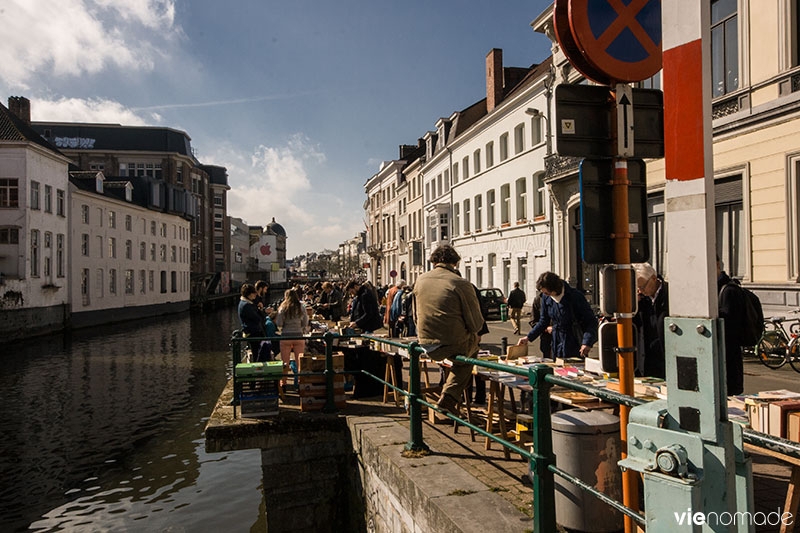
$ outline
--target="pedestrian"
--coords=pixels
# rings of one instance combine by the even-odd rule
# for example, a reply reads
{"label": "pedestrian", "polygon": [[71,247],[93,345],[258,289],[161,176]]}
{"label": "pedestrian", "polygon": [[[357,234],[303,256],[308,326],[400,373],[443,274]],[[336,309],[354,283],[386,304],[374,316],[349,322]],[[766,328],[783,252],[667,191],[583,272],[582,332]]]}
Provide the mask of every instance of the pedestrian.
{"label": "pedestrian", "polygon": [[[308,314],[304,305],[301,301],[296,290],[288,289],[284,295],[284,299],[278,309],[277,316],[275,322],[277,326],[281,327],[281,337],[303,336],[309,327],[309,319]],[[297,365],[299,368],[299,358],[303,355],[305,348],[305,340],[280,340],[280,352],[285,368],[290,366],[291,354],[293,352],[297,361]]]}
{"label": "pedestrian", "polygon": [[[470,282],[462,278],[456,269],[461,257],[451,245],[443,245],[436,248],[430,256],[430,261],[434,266],[432,270],[421,275],[416,282],[414,290],[414,315],[417,321],[417,328],[420,345],[433,360],[440,361],[458,355],[474,357],[478,350],[478,334],[484,322],[474,287]],[[464,390],[470,383],[473,365],[451,359],[452,365],[437,405],[440,409],[458,416],[458,406]]]}
{"label": "pedestrian", "polygon": [[665,362],[665,339],[664,320],[669,314],[669,307],[668,286],[666,282],[649,263],[634,264],[638,296],[638,310],[633,320],[639,332],[639,354],[637,367],[639,375],[664,379],[666,375]]}
{"label": "pedestrian", "polygon": [[545,272],[537,279],[537,289],[543,293],[540,318],[527,335],[518,340],[518,344],[525,344],[534,340],[545,332],[553,334],[552,353],[553,358],[565,358],[577,356],[587,356],[591,348],[597,340],[598,323],[583,293],[571,287],[556,274],[552,272]]}
{"label": "pedestrian", "polygon": [[[242,337],[264,337],[265,335],[261,313],[255,303],[257,296],[256,288],[251,283],[244,283],[240,290],[240,299],[238,307],[238,315],[240,320]],[[251,360],[255,362],[259,359],[259,354],[261,341],[247,341],[252,353]]]}
{"label": "pedestrian", "polygon": [[743,363],[741,333],[746,328],[745,301],[745,295],[739,284],[728,275],[722,268],[721,261],[717,255],[716,265],[718,278],[717,287],[719,298],[719,317],[724,319],[725,338],[724,339],[726,366],[727,396],[743,394]]}
{"label": "pedestrian", "polygon": [[346,291],[354,298],[351,304],[351,311],[349,327],[361,329],[364,333],[371,333],[381,328],[382,322],[382,318],[378,308],[377,302],[373,288],[367,283],[362,284],[355,280],[351,280],[346,287]]}
{"label": "pedestrian", "polygon": [[319,301],[319,306],[323,315],[327,320],[336,321],[340,320],[342,313],[343,299],[343,295],[341,291],[329,281],[325,281],[322,286],[322,294]]}
{"label": "pedestrian", "polygon": [[257,297],[254,303],[255,303],[261,312],[265,314],[265,309],[269,306],[268,297],[268,291],[269,287],[268,283],[262,280],[258,280],[255,284],[255,288],[257,292]]}
{"label": "pedestrian", "polygon": [[[540,349],[544,358],[552,358],[552,334],[544,330],[539,336],[540,342]],[[530,327],[536,326],[541,317],[541,309],[543,293],[538,290],[534,298],[532,304],[532,319],[529,323]],[[552,324],[552,320],[546,325],[551,326]]]}
{"label": "pedestrian", "polygon": [[520,324],[522,309],[526,300],[526,295],[520,288],[519,282],[514,282],[514,288],[508,295],[507,303],[510,311],[510,316],[514,330],[514,334],[520,334]]}
{"label": "pedestrian", "polygon": [[395,297],[393,305],[397,305],[396,331],[398,336],[412,337],[416,336],[416,328],[413,313],[413,286],[406,285]]}
{"label": "pedestrian", "polygon": [[391,307],[394,302],[394,299],[396,295],[406,284],[405,280],[400,280],[397,284],[388,289],[386,293],[386,298],[384,316],[384,324],[388,329],[390,337],[395,337],[394,328],[395,320],[392,320],[391,313]]}

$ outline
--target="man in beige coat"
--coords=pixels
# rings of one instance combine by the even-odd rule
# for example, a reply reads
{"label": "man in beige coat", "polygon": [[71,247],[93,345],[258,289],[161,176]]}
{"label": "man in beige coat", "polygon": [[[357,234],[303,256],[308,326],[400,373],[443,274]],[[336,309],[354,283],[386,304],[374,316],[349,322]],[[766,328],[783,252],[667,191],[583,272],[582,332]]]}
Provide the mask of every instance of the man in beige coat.
{"label": "man in beige coat", "polygon": [[[474,357],[478,350],[478,334],[484,322],[476,292],[472,284],[461,277],[456,269],[461,257],[450,245],[441,245],[433,251],[430,258],[434,268],[420,276],[414,286],[414,310],[417,322],[418,341],[432,359],[439,361],[458,355]],[[473,365],[453,361],[453,365],[443,388],[438,407],[458,416],[457,406],[464,390],[470,383]]]}

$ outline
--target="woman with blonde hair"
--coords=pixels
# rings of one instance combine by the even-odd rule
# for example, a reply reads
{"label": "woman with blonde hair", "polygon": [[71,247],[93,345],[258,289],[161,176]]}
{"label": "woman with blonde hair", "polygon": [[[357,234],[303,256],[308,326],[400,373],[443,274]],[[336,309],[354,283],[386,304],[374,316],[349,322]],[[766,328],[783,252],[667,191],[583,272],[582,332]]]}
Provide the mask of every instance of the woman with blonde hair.
{"label": "woman with blonde hair", "polygon": [[[278,309],[277,316],[274,323],[281,328],[281,336],[302,336],[307,330],[309,326],[309,318],[305,307],[294,288],[286,290],[284,299]],[[305,340],[280,340],[280,354],[285,366],[289,366],[291,357],[290,354],[294,351],[295,357],[299,364],[299,357],[303,355],[305,347]]]}

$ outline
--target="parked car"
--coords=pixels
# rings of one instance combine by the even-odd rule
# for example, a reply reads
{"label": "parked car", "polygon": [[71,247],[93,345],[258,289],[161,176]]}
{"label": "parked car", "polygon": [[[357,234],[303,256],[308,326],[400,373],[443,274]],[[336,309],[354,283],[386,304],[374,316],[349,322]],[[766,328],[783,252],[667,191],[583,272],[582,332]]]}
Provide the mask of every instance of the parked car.
{"label": "parked car", "polygon": [[481,308],[485,318],[487,318],[491,315],[500,315],[500,308],[501,304],[506,304],[507,301],[500,289],[497,288],[479,289]]}

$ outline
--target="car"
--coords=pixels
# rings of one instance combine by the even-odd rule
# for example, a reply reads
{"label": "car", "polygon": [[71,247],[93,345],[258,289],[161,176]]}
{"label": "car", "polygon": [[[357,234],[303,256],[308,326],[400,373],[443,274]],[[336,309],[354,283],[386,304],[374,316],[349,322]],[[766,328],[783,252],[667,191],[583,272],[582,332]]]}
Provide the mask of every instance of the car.
{"label": "car", "polygon": [[500,306],[507,303],[507,301],[500,289],[496,288],[479,289],[481,308],[485,318],[487,318],[491,315],[500,315]]}

